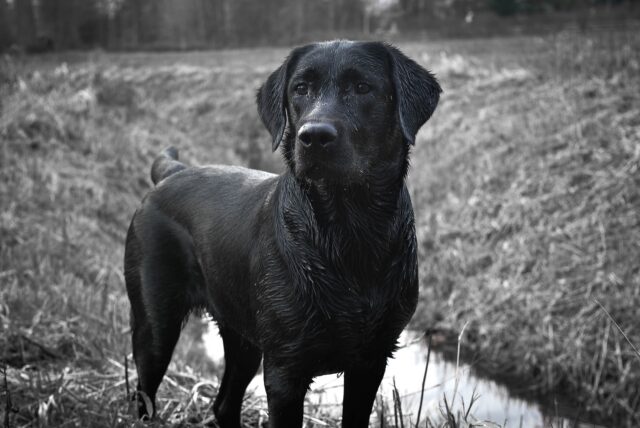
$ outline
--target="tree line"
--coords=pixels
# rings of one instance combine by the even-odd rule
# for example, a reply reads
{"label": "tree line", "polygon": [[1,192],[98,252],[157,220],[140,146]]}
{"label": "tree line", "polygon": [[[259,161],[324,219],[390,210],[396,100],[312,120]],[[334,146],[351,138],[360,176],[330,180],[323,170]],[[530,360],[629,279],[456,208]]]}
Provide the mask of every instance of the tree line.
{"label": "tree line", "polygon": [[305,35],[348,32],[360,33],[367,11],[366,1],[355,0],[162,0],[0,0],[0,47],[5,49],[14,44],[31,50],[46,49],[52,45],[60,49],[70,49],[100,47],[117,49],[154,48],[189,48],[291,43],[304,39]]}
{"label": "tree line", "polygon": [[188,49],[301,43],[308,40],[332,37],[359,37],[381,32],[404,33],[442,28],[456,28],[470,22],[471,13],[487,13],[504,16],[539,13],[558,10],[570,10],[601,4],[615,5],[637,3],[639,0],[257,0],[0,0],[0,51],[15,47],[33,52],[61,49],[78,49],[99,47],[109,49]]}

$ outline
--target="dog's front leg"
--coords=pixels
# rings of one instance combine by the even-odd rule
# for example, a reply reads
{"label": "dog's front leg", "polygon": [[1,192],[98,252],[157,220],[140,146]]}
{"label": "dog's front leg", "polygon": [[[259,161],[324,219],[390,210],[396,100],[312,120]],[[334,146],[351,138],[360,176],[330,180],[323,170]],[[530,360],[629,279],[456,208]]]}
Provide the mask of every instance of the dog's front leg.
{"label": "dog's front leg", "polygon": [[305,376],[300,376],[299,370],[295,370],[295,366],[280,362],[276,363],[272,361],[265,354],[264,363],[264,379],[269,411],[269,428],[297,428],[302,426],[304,398],[310,383],[311,379]]}
{"label": "dog's front leg", "polygon": [[379,385],[383,378],[386,367],[386,358],[382,358],[371,363],[372,364],[356,368],[345,370],[342,427],[345,428],[367,428],[369,425],[369,418]]}

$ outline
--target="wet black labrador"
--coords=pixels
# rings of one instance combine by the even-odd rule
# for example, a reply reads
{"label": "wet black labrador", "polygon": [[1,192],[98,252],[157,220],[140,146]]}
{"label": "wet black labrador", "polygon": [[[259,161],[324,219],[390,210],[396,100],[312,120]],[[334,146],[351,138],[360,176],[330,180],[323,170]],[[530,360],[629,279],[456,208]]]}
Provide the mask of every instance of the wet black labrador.
{"label": "wet black labrador", "polygon": [[[322,374],[344,372],[343,427],[366,427],[379,384],[398,337],[415,310],[418,293],[416,242],[412,206],[405,182],[409,153],[417,132],[434,112],[441,90],[433,75],[390,45],[374,42],[333,41],[296,48],[258,91],[257,102],[260,115],[273,138],[273,150],[282,145],[287,171],[279,176],[255,170],[226,166],[188,167],[178,161],[175,149],[166,150],[154,163],[151,176],[156,185],[134,215],[126,240],[125,275],[132,311],[133,350],[138,373],[138,389],[154,403],[156,392],[168,365],[183,323],[192,310],[207,310],[217,322],[224,344],[226,368],[213,410],[221,427],[240,427],[240,410],[245,390],[264,357],[264,376],[271,427],[301,427],[304,397],[312,378]],[[149,411],[144,404],[140,406],[141,417]]]}

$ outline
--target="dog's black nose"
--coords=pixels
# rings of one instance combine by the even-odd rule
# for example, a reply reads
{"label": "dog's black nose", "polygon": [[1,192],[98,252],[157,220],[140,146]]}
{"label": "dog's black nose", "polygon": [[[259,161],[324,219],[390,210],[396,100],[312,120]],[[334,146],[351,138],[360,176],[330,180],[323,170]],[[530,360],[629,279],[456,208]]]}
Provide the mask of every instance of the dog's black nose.
{"label": "dog's black nose", "polygon": [[298,137],[305,146],[318,145],[325,145],[334,141],[337,139],[337,129],[332,125],[328,123],[316,122],[304,124],[298,131]]}

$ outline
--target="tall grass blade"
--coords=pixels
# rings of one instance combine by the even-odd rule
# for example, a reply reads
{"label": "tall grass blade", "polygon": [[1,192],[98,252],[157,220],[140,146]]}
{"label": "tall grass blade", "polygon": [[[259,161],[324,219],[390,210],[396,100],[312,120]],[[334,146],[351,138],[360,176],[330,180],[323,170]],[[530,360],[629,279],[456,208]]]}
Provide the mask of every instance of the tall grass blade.
{"label": "tall grass blade", "polygon": [[10,414],[12,407],[11,397],[8,385],[7,378],[7,365],[3,364],[2,368],[3,378],[3,385],[5,393],[5,404],[4,427],[6,428],[10,428]]}
{"label": "tall grass blade", "polygon": [[[402,410],[402,405],[401,403],[399,391],[396,385],[395,376],[393,379],[393,394],[394,398],[395,406],[397,409],[397,413],[399,417],[400,427],[400,428],[404,428],[404,416]],[[398,425],[398,421],[396,418],[396,428]]]}
{"label": "tall grass blade", "polygon": [[130,394],[130,387],[128,369],[128,359],[126,354],[125,352],[124,361],[125,380],[126,394],[127,399],[130,399],[131,395]]}
{"label": "tall grass blade", "polygon": [[455,379],[454,389],[452,398],[451,403],[451,408],[453,409],[458,388],[459,385],[460,375],[459,371],[460,363],[461,343],[464,332],[470,321],[467,321],[462,328],[458,337],[457,350],[456,360]]}
{"label": "tall grass blade", "polygon": [[429,365],[432,343],[432,336],[431,331],[427,332],[428,338],[428,346],[427,357],[424,371],[421,386],[421,391],[420,400],[415,423],[415,427],[418,427],[420,420],[423,403],[425,387],[426,379]]}
{"label": "tall grass blade", "polygon": [[606,309],[597,298],[594,298],[595,303],[597,303],[600,307],[614,324],[619,331],[633,350],[636,355],[640,361],[640,353],[638,350],[630,340],[620,326]]}

